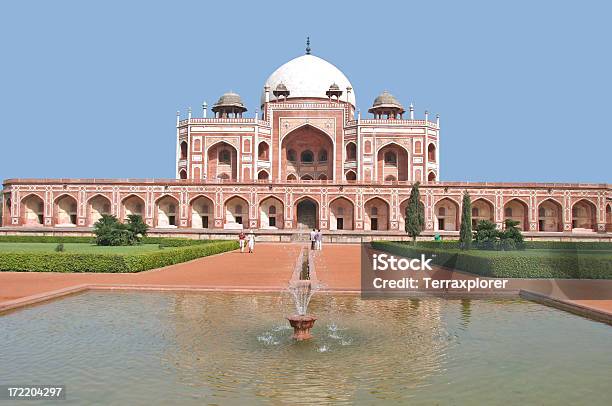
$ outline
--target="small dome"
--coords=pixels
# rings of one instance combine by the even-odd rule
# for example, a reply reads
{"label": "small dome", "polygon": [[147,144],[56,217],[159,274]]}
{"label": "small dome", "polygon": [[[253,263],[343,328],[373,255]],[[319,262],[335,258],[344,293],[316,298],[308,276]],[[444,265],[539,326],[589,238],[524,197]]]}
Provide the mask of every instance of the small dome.
{"label": "small dome", "polygon": [[403,110],[403,106],[401,104],[392,94],[385,90],[385,91],[375,98],[372,108],[385,107],[392,107],[399,108]]}
{"label": "small dome", "polygon": [[232,92],[227,92],[220,97],[219,100],[215,103],[213,107],[219,107],[224,106],[222,107],[231,106],[240,107],[244,107],[244,105],[239,94]]}
{"label": "small dome", "polygon": [[335,82],[330,85],[329,90],[334,91],[339,91],[340,89],[338,85]]}
{"label": "small dome", "polygon": [[241,113],[247,111],[247,109],[244,105],[242,101],[240,96],[236,93],[232,92],[227,92],[221,96],[217,102],[213,105],[212,110],[215,113],[220,111],[233,112],[237,111]]}
{"label": "small dome", "polygon": [[276,87],[275,91],[286,91],[288,90],[286,86],[282,83],[279,83]]}

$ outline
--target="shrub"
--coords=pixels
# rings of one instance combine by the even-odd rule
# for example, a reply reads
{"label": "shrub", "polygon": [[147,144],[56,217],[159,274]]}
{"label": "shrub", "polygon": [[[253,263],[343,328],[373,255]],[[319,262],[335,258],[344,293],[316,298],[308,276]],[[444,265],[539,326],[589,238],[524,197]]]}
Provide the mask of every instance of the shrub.
{"label": "shrub", "polygon": [[220,240],[210,244],[201,244],[156,251],[131,254],[93,254],[29,252],[4,253],[0,255],[0,271],[54,272],[90,272],[123,273],[138,272],[175,264],[236,249],[239,244],[235,241],[224,241]]}
{"label": "shrub", "polygon": [[489,250],[493,250],[498,249],[499,245],[500,237],[500,233],[497,229],[496,224],[490,221],[486,220],[480,220],[476,226],[474,234],[474,244],[478,249]]}
{"label": "shrub", "polygon": [[58,252],[64,252],[64,243],[58,243],[55,248],[55,251]]}
{"label": "shrub", "polygon": [[113,215],[103,214],[99,220],[94,225],[94,231],[96,244],[103,246],[119,246],[134,245],[140,243],[142,239],[147,233],[148,227],[144,222],[140,215],[128,215],[128,223],[121,223],[118,218]]}

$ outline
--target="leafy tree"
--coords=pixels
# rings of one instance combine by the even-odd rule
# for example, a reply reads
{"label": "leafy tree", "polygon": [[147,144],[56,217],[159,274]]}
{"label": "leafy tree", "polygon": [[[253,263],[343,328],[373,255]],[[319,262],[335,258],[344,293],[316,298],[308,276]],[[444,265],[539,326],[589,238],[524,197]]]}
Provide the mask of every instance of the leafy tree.
{"label": "leafy tree", "polygon": [[149,226],[143,221],[142,216],[134,214],[128,215],[128,220],[127,227],[131,232],[134,243],[139,243],[143,237],[145,237],[148,231]]}
{"label": "leafy tree", "polygon": [[412,239],[414,244],[416,243],[416,239],[420,234],[424,228],[424,207],[420,200],[419,186],[419,182],[416,182],[412,187],[410,196],[405,211],[405,230]]}
{"label": "leafy tree", "polygon": [[468,250],[471,248],[472,236],[472,229],[471,222],[472,224],[471,213],[471,199],[469,193],[465,192],[463,196],[462,209],[461,221],[460,230],[460,246],[462,250]]}
{"label": "leafy tree", "polygon": [[507,250],[524,249],[525,245],[523,236],[519,228],[518,229],[519,222],[511,219],[505,219],[505,230],[500,233],[500,249]]}
{"label": "leafy tree", "polygon": [[103,214],[99,220],[94,225],[94,231],[96,243],[97,245],[106,246],[114,246],[133,245],[139,241],[136,235],[130,228],[129,224],[123,224],[114,215]]}
{"label": "leafy tree", "polygon": [[474,241],[475,245],[478,249],[491,250],[497,249],[499,246],[500,236],[500,232],[497,228],[496,224],[490,221],[486,220],[480,220],[476,226],[474,234]]}

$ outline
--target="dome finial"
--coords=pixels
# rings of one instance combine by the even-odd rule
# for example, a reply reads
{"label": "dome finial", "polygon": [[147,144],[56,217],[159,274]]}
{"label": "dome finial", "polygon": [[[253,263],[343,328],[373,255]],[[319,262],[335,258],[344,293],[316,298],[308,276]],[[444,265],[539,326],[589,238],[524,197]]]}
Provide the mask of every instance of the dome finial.
{"label": "dome finial", "polygon": [[307,35],[306,46],[306,55],[310,55],[311,54],[310,41],[309,35],[308,37]]}

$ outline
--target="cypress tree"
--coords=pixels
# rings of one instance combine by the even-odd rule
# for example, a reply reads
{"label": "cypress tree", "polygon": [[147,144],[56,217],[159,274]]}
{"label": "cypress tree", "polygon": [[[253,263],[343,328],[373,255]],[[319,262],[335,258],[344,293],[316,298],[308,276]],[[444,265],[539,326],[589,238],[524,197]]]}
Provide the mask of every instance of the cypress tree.
{"label": "cypress tree", "polygon": [[472,234],[471,201],[469,193],[466,191],[463,196],[462,209],[461,221],[460,232],[460,243],[461,249],[465,250],[469,250],[471,248],[472,238]]}
{"label": "cypress tree", "polygon": [[405,230],[410,237],[412,237],[413,245],[416,241],[416,239],[420,234],[424,228],[424,207],[420,200],[419,186],[419,182],[416,182],[412,187],[410,196],[405,211]]}

